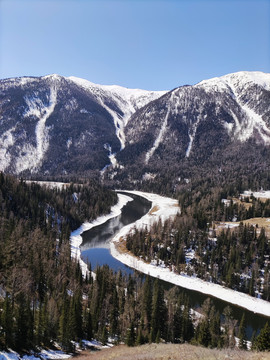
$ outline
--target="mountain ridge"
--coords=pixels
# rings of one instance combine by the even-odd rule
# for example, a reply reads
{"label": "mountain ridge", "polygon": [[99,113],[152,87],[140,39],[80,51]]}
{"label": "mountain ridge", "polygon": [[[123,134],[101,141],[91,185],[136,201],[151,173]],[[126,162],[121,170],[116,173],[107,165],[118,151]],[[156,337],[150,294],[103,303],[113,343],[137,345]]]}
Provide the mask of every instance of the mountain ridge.
{"label": "mountain ridge", "polygon": [[[157,174],[159,168],[170,171],[174,163],[177,169],[175,177],[179,176],[185,164],[196,165],[214,161],[215,164],[228,162],[229,153],[245,153],[252,148],[261,153],[264,149],[267,153],[270,142],[270,73],[243,71],[205,80],[193,85],[180,86],[170,91],[152,91],[126,88],[116,85],[99,85],[86,80],[74,77],[65,77],[55,74],[38,77],[25,77],[0,80],[0,122],[1,126],[0,139],[0,170],[16,174],[31,174],[48,175],[99,172],[109,179],[129,178],[133,181],[145,179],[145,174],[150,173]],[[258,159],[263,155],[258,154]]]}

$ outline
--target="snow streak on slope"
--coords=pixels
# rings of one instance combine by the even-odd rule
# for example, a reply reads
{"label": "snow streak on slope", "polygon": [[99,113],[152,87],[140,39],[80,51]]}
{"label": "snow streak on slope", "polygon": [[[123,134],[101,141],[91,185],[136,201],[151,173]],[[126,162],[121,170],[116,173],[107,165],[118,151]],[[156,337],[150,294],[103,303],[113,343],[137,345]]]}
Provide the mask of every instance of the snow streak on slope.
{"label": "snow streak on slope", "polygon": [[[105,144],[104,145],[104,149],[108,151],[108,157],[114,169],[118,164],[116,158],[116,153],[112,153],[112,149],[110,145],[107,143]],[[103,169],[100,171],[101,177],[102,179],[106,170],[110,165],[110,164],[106,165],[105,165]]]}
{"label": "snow streak on slope", "polygon": [[197,127],[200,121],[200,117],[199,116],[196,122],[193,126],[191,130],[189,130],[188,135],[190,140],[188,146],[188,148],[187,148],[185,156],[188,158],[190,154],[192,147],[195,136],[196,135]]}
{"label": "snow streak on slope", "polygon": [[28,169],[32,171],[37,170],[40,165],[43,158],[49,146],[49,136],[48,132],[49,130],[46,126],[46,121],[53,112],[56,104],[57,98],[57,91],[55,86],[51,86],[50,91],[49,99],[49,103],[47,106],[43,103],[41,99],[36,97],[26,98],[25,99],[28,107],[28,111],[23,116],[36,116],[39,120],[36,126],[35,132],[36,136],[36,147],[28,143],[24,144],[21,150],[18,158],[15,165],[16,172],[19,173],[23,171]]}
{"label": "snow streak on slope", "polygon": [[9,165],[11,160],[11,156],[8,152],[8,148],[14,145],[14,138],[12,133],[15,129],[15,127],[14,127],[8,130],[4,133],[2,135],[0,138],[0,171],[4,171]]}
{"label": "snow streak on slope", "polygon": [[245,121],[241,123],[236,122],[236,127],[235,131],[240,141],[245,141],[253,135],[255,130],[257,131],[266,145],[270,145],[270,131],[263,120],[259,114],[258,114],[246,104],[243,104],[240,98],[238,93],[238,89],[236,85],[233,77],[227,77],[227,81],[229,85],[233,92],[235,99],[242,109],[245,115]]}
{"label": "snow streak on slope", "polygon": [[168,107],[166,115],[163,123],[159,133],[154,143],[152,148],[146,153],[145,159],[145,163],[148,164],[150,158],[151,158],[155,151],[156,150],[163,139],[164,135],[166,131],[168,120],[169,115],[171,110],[171,106],[170,104],[173,94],[172,94],[170,99],[168,102]]}

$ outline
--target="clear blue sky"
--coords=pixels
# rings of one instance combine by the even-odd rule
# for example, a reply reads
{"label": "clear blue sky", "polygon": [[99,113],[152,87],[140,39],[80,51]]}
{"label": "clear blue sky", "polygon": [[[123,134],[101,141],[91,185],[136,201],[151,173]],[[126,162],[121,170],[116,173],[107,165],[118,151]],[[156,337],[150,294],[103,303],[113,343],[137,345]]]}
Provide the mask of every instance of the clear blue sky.
{"label": "clear blue sky", "polygon": [[116,84],[132,88],[140,88],[152,90],[170,89],[185,84],[194,84],[204,79],[244,70],[270,72],[270,0],[120,0],[116,1],[112,0],[0,0],[0,78],[20,76],[40,76],[52,73],[68,76],[76,76],[101,84]]}

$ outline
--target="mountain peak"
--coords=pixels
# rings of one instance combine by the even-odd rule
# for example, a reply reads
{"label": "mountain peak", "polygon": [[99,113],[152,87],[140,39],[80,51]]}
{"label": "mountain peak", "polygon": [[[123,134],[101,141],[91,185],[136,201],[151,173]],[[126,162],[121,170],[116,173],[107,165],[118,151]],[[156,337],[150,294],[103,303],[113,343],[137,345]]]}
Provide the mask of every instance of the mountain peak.
{"label": "mountain peak", "polygon": [[231,73],[220,77],[216,77],[204,80],[195,85],[197,88],[202,86],[207,89],[221,90],[222,91],[227,89],[232,84],[240,86],[247,86],[247,84],[253,83],[260,86],[269,91],[270,91],[270,74],[258,71],[238,71],[240,72]]}

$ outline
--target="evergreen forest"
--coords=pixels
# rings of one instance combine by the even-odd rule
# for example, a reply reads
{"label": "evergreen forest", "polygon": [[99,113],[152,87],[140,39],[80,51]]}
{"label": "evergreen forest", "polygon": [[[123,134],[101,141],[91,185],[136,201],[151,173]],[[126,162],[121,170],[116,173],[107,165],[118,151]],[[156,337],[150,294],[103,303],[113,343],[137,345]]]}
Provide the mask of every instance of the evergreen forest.
{"label": "evergreen forest", "polygon": [[[82,185],[73,183],[61,188],[50,189],[35,183],[28,183],[0,173],[0,243],[0,345],[2,350],[11,349],[23,353],[43,347],[52,348],[56,342],[65,352],[75,351],[75,342],[81,343],[85,340],[97,339],[105,345],[109,341],[116,344],[123,342],[130,346],[163,341],[174,343],[190,342],[210,347],[235,347],[235,336],[239,337],[239,347],[245,349],[247,345],[244,316],[239,325],[234,319],[229,305],[223,309],[222,316],[215,308],[210,298],[205,301],[199,314],[192,310],[186,297],[177,287],[165,288],[159,279],[154,280],[147,276],[143,277],[136,273],[128,276],[120,272],[116,273],[107,266],[98,267],[93,274],[89,264],[89,274],[84,278],[78,262],[71,257],[70,242],[70,232],[80,226],[83,221],[92,220],[101,214],[108,213],[117,200],[116,194],[93,181],[86,182]],[[155,258],[175,267],[175,271],[183,271],[186,248],[196,247],[200,238],[201,263],[192,264],[191,271],[195,271],[203,277],[208,273],[216,282],[223,281],[234,289],[237,284],[236,269],[229,269],[233,264],[241,274],[243,263],[238,258],[242,259],[244,250],[249,264],[257,263],[257,268],[253,267],[253,280],[248,282],[243,290],[252,294],[259,289],[255,270],[268,272],[263,261],[259,261],[259,255],[269,252],[268,240],[263,232],[258,236],[255,230],[244,226],[239,227],[239,233],[222,232],[212,246],[207,236],[209,217],[209,211],[201,207],[193,207],[185,196],[179,199],[183,212],[172,222],[156,223],[150,231],[137,232],[127,238],[127,247],[137,255],[144,257],[146,261]],[[258,336],[253,338],[252,347],[258,350],[269,350],[269,326],[267,322]],[[261,204],[254,200],[254,209],[262,207],[266,213],[269,207],[268,203]],[[228,208],[220,207],[219,216],[230,216]],[[229,254],[231,261],[222,261],[221,253]],[[264,285],[263,297],[268,299],[270,290]],[[215,263],[220,267],[211,273]],[[237,247],[231,244],[237,240]],[[232,210],[239,213],[240,209]],[[250,238],[246,241],[247,233]]]}

